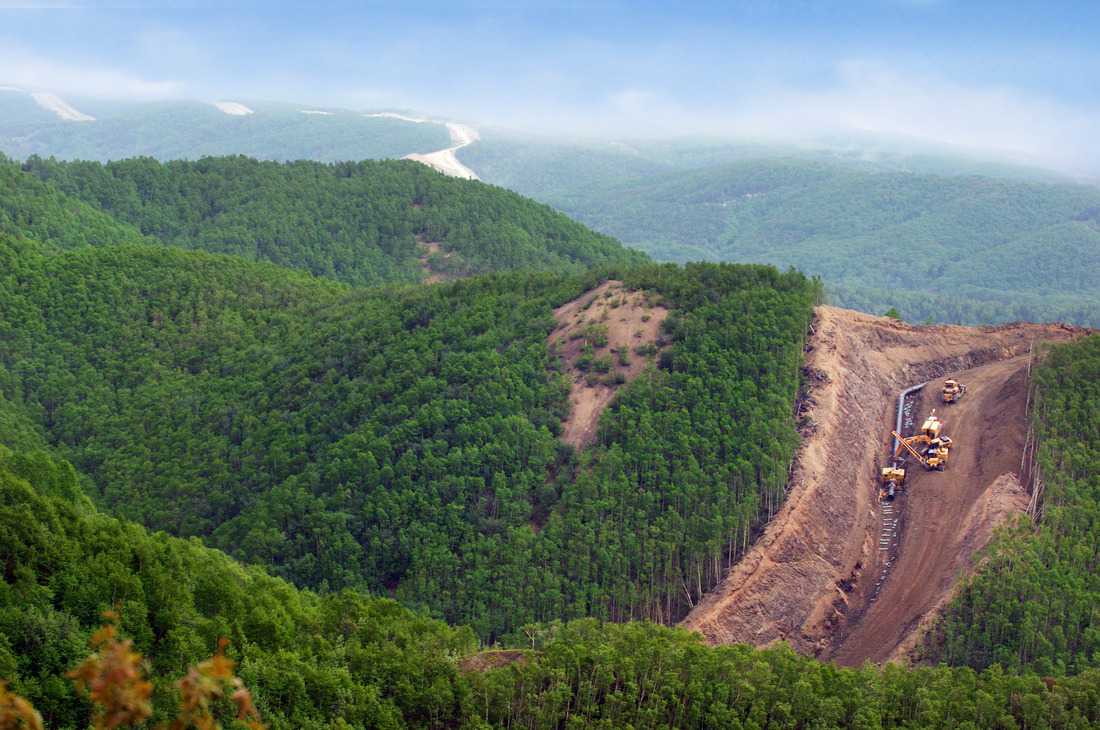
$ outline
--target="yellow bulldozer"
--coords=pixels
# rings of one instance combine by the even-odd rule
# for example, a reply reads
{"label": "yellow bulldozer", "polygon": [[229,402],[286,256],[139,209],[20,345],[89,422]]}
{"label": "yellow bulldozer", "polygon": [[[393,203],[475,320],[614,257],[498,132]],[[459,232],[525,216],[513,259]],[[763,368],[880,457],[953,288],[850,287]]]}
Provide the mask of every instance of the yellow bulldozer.
{"label": "yellow bulldozer", "polygon": [[942,391],[942,401],[945,403],[954,403],[961,399],[966,390],[966,386],[960,383],[957,379],[952,378],[945,381]]}

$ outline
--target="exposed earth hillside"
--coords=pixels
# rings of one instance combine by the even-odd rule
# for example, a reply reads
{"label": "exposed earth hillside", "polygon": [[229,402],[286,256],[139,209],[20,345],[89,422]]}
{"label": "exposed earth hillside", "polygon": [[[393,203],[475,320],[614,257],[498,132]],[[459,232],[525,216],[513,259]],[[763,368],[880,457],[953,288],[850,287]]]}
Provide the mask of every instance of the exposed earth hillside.
{"label": "exposed earth hillside", "polygon": [[[804,445],[793,469],[786,503],[749,553],[682,623],[714,643],[746,642],[760,647],[784,639],[801,651],[856,666],[866,659],[883,661],[911,642],[920,620],[948,596],[961,564],[986,541],[993,525],[1027,503],[1017,482],[1027,426],[1025,416],[1027,355],[1037,341],[1065,341],[1085,331],[1063,325],[1012,324],[974,329],[950,325],[918,326],[826,306],[818,307],[805,370],[812,387],[803,408],[807,416]],[[956,445],[945,472],[927,472],[910,465],[908,484],[894,503],[878,499],[878,474],[891,448],[896,399],[901,389],[931,380],[915,408],[920,418],[936,407]],[[938,404],[940,377],[958,376],[970,389],[958,404]]]}

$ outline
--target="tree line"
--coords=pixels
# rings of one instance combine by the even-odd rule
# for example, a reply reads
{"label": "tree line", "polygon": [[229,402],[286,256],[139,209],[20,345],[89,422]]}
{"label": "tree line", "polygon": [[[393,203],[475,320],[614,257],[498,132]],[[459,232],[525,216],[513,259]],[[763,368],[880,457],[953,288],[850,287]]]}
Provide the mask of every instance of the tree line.
{"label": "tree line", "polygon": [[[68,676],[84,662],[104,610],[115,609],[118,637],[129,640],[151,682],[148,693],[152,722],[171,720],[180,697],[175,678],[228,642],[225,652],[262,722],[272,729],[327,727],[381,728],[516,727],[754,728],[777,727],[856,728],[1088,728],[1100,723],[1100,669],[1058,679],[1016,675],[999,669],[873,667],[847,669],[801,657],[784,645],[760,651],[744,645],[707,647],[698,635],[646,622],[615,624],[589,618],[524,626],[523,639],[510,647],[480,645],[472,630],[417,615],[389,599],[371,598],[351,590],[321,595],[296,589],[259,568],[242,566],[218,551],[101,514],[81,494],[79,476],[67,462],[55,462],[41,452],[14,452],[0,446],[0,677],[8,681],[0,695],[0,716],[16,694],[39,710],[47,727],[89,727],[94,707]],[[225,695],[211,703],[212,719],[230,728],[239,710]]]}
{"label": "tree line", "polygon": [[1078,673],[1100,665],[1100,579],[1096,573],[1100,551],[1100,337],[1092,335],[1074,342],[1051,346],[1032,373],[1034,446],[1025,454],[1038,473],[1037,523],[1025,518],[998,533],[983,557],[983,566],[955,597],[943,626],[931,648],[933,658],[979,669],[995,664],[1010,670],[1060,675]]}
{"label": "tree line", "polygon": [[[447,620],[468,624],[483,638],[502,637],[533,621],[585,617],[677,621],[743,551],[753,528],[777,509],[797,439],[792,416],[804,340],[819,283],[766,267],[711,265],[604,268],[578,275],[503,273],[432,286],[361,289],[228,257],[149,246],[88,247],[55,254],[34,242],[0,239],[0,385],[14,438],[29,444],[37,437],[89,478],[88,493],[104,509],[152,528],[196,538],[296,583],[322,591],[352,587],[396,598]],[[552,309],[614,277],[673,308],[663,335],[667,348],[640,379],[621,385],[618,403],[604,418],[598,447],[581,454],[557,441],[571,386],[546,344],[555,326]]]}

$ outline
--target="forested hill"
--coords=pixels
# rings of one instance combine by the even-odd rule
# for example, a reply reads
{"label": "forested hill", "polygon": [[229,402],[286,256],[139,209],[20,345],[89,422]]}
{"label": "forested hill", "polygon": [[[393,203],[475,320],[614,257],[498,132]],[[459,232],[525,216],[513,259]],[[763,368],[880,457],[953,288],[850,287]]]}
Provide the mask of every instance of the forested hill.
{"label": "forested hill", "polygon": [[[543,185],[536,179],[516,189],[539,198],[588,225],[664,261],[713,260],[768,263],[819,275],[828,283],[831,303],[880,314],[892,305],[909,321],[981,323],[1023,319],[1099,325],[1100,313],[1100,188],[1083,185],[1024,182],[980,176],[945,176],[895,171],[863,171],[815,161],[776,158],[743,160],[727,164],[655,175],[644,157],[620,177],[609,177],[608,163],[598,164],[586,183],[566,188]],[[535,159],[530,177],[537,178],[539,160]],[[548,161],[556,171],[564,162]]]}
{"label": "forested hill", "polygon": [[[117,608],[121,634],[142,657],[152,683],[153,724],[172,718],[177,693],[171,685],[199,660],[209,657],[221,636],[229,639],[228,653],[262,720],[274,730],[320,727],[382,728],[507,727],[557,728],[585,722],[595,727],[818,727],[822,728],[1013,727],[1085,728],[1100,723],[1096,701],[1100,672],[1059,679],[1006,675],[996,667],[978,674],[969,669],[841,669],[798,656],[784,646],[758,652],[744,645],[710,648],[688,632],[641,623],[614,626],[589,619],[528,626],[518,651],[473,654],[479,648],[471,630],[416,615],[391,600],[374,599],[349,591],[319,597],[232,561],[217,551],[104,516],[86,503],[71,467],[36,453],[13,453],[0,445],[0,659],[0,676],[40,711],[46,727],[88,727],[93,708],[65,675],[86,656],[102,610]],[[213,710],[222,727],[238,727],[229,702],[213,702]],[[117,690],[132,690],[123,671],[104,672]]]}
{"label": "forested hill", "polygon": [[0,232],[19,238],[27,238],[46,243],[51,248],[69,249],[84,246],[104,246],[125,243],[157,245],[158,241],[144,236],[133,226],[123,223],[91,204],[68,197],[54,186],[25,173],[18,166],[0,155]]}
{"label": "forested hill", "polygon": [[451,145],[449,132],[443,123],[423,123],[332,108],[318,108],[277,102],[249,101],[232,111],[251,111],[239,114],[227,113],[213,104],[199,101],[162,101],[146,103],[127,103],[75,97],[67,99],[77,110],[95,119],[78,122],[59,118],[57,114],[37,104],[30,95],[9,88],[0,88],[0,151],[22,159],[34,154],[62,158],[106,161],[147,156],[165,160],[241,154],[262,159],[284,160],[307,159],[325,162],[350,160],[400,158],[412,153],[427,153]]}
{"label": "forested hill", "polygon": [[[147,526],[202,539],[303,585],[326,589],[357,585],[472,625],[482,636],[503,636],[530,621],[577,617],[678,619],[743,549],[753,526],[777,509],[797,439],[791,414],[799,388],[801,350],[816,293],[812,281],[766,267],[714,265],[598,269],[575,276],[528,273],[499,274],[433,286],[358,289],[228,257],[144,246],[90,247],[48,255],[33,241],[0,241],[0,390],[17,409],[6,417],[24,433],[35,432],[92,479],[98,504]],[[623,390],[597,448],[580,456],[557,441],[571,383],[546,343],[556,325],[551,308],[580,296],[604,278],[617,278],[674,308],[665,325],[667,356]],[[646,358],[626,342],[606,342],[595,354],[617,349],[621,358]]]}
{"label": "forested hill", "polygon": [[[148,157],[111,163],[55,161],[32,157],[18,169],[12,161],[0,164],[9,186],[0,191],[0,209],[8,208],[8,199],[41,197],[50,208],[31,212],[33,221],[53,220],[58,195],[33,181],[46,181],[56,190],[112,216],[131,237],[139,232],[168,246],[228,254],[298,270],[356,285],[372,285],[389,282],[416,283],[433,276],[452,278],[503,269],[579,272],[600,264],[645,262],[647,257],[587,228],[545,206],[500,188],[446,177],[416,162],[399,161],[326,164],[304,161],[289,163],[263,162],[242,156],[162,163]],[[89,237],[27,225],[15,232],[69,249]],[[87,210],[75,201],[69,208]]]}

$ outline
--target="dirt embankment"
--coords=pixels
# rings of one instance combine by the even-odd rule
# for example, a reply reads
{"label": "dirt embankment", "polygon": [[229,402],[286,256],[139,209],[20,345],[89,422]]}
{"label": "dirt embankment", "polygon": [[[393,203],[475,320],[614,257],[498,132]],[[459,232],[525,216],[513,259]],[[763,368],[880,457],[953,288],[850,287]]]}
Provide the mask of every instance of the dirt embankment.
{"label": "dirt embankment", "polygon": [[[993,527],[1027,502],[1018,481],[1026,424],[1025,413],[1027,354],[1036,341],[1064,341],[1085,331],[1075,327],[1021,323],[977,328],[948,325],[919,326],[830,307],[819,307],[806,358],[811,423],[791,479],[786,503],[747,555],[682,623],[714,643],[744,642],[760,646],[787,639],[798,651],[858,666],[866,657],[878,661],[897,656],[913,643],[922,621],[945,603],[962,566],[986,542]],[[910,464],[908,482],[898,500],[885,506],[878,498],[878,472],[890,453],[897,394],[907,386],[955,375],[970,388],[959,404],[939,404],[939,382],[924,389],[916,408],[921,417],[935,406],[955,444],[947,471],[930,473]],[[896,536],[896,551],[883,548],[887,528]]]}
{"label": "dirt embankment", "polygon": [[561,359],[561,370],[572,378],[573,388],[569,398],[571,409],[563,425],[562,440],[579,448],[594,441],[599,416],[614,397],[618,386],[631,380],[645,370],[651,356],[656,355],[660,325],[668,315],[668,309],[659,303],[650,301],[643,292],[626,290],[620,281],[607,281],[553,311],[559,326],[547,337],[547,346]]}

